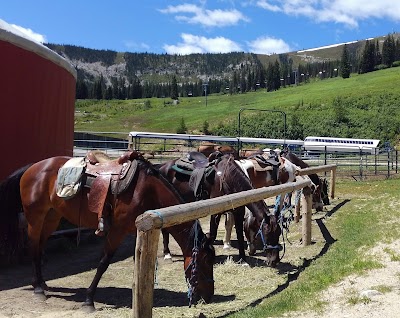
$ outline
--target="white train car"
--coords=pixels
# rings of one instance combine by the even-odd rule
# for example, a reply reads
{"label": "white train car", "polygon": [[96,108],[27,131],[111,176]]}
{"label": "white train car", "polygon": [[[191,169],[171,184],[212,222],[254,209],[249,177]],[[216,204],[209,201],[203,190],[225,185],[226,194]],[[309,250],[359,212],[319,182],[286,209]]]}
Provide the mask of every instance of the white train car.
{"label": "white train car", "polygon": [[327,137],[309,136],[305,138],[303,146],[307,152],[313,151],[317,151],[342,152],[358,152],[375,154],[379,153],[379,144],[380,140],[374,139],[345,138]]}

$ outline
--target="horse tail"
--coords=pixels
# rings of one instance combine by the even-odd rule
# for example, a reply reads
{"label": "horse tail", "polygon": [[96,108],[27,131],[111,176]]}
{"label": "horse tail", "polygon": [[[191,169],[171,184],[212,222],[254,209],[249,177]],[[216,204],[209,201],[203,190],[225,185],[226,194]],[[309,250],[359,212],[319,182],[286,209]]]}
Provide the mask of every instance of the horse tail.
{"label": "horse tail", "polygon": [[17,260],[19,252],[22,247],[23,237],[21,237],[19,226],[19,214],[22,210],[22,205],[20,193],[20,180],[25,171],[33,164],[29,164],[17,170],[0,183],[0,216],[1,220],[0,225],[0,265],[4,265],[9,264]]}

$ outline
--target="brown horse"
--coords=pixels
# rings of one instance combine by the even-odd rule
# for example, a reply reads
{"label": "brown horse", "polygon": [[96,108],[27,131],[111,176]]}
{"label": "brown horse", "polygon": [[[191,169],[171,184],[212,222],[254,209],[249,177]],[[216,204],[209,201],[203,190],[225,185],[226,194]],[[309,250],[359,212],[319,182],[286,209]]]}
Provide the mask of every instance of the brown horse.
{"label": "brown horse", "polygon": [[[277,156],[272,151],[269,155],[264,154],[261,161],[251,157],[247,159],[241,159],[236,161],[247,177],[250,181],[254,188],[266,187],[294,181],[295,178],[293,169],[280,160],[279,156]],[[254,255],[256,252],[256,248],[259,232],[254,218],[252,214],[247,213],[244,222],[244,228],[248,244],[249,244],[249,255]],[[228,242],[230,239],[231,228],[229,223],[226,223],[226,241]],[[274,214],[279,218],[279,210],[276,210]],[[263,246],[266,242],[262,242]],[[260,240],[263,241],[262,236]]]}
{"label": "brown horse", "polygon": [[213,143],[206,142],[204,143],[203,143],[198,147],[197,151],[203,154],[207,157],[209,157],[212,153],[219,152],[223,154],[228,154],[233,155],[235,159],[238,159],[238,153],[234,147],[227,145],[220,145]]}
{"label": "brown horse", "polygon": [[[239,160],[238,163],[245,172],[251,181],[252,184],[255,188],[266,187],[295,181],[295,175],[296,169],[306,167],[304,162],[303,162],[292,153],[283,152],[279,152],[272,150],[269,154],[263,153],[263,157],[267,160],[264,162],[279,162],[279,169],[275,164],[275,167],[263,165],[260,168],[260,163],[252,156],[246,159]],[[255,222],[254,218],[251,214],[246,213],[244,228],[249,245],[249,255],[253,255],[256,251],[256,246],[259,245],[257,241],[257,229],[253,222]],[[317,175],[310,175],[309,177],[314,184],[311,186],[313,207],[318,211],[322,211],[321,194],[321,189],[325,189],[325,193],[327,193],[327,184],[320,179]],[[280,200],[276,203],[275,210],[275,214],[280,215],[282,210],[284,196],[279,196]],[[226,223],[226,241],[230,239],[231,228],[229,223]]]}
{"label": "brown horse", "polygon": [[[78,226],[96,229],[98,225],[98,215],[89,209],[93,203],[90,198],[99,194],[86,186],[81,188],[75,196],[66,200],[57,196],[56,187],[58,171],[70,158],[66,157],[53,157],[36,163],[20,173],[22,176],[19,183],[20,197],[28,225],[28,235],[33,265],[33,284],[35,294],[43,294],[48,288],[42,276],[42,253],[48,238],[57,228],[62,217]],[[99,282],[117,248],[128,233],[136,234],[135,218],[146,211],[179,204],[183,201],[177,192],[153,166],[136,152],[131,152],[124,156],[125,163],[136,166],[136,170],[132,174],[132,180],[123,192],[116,194],[112,194],[110,188],[106,194],[105,203],[110,209],[110,225],[105,242],[103,253],[94,278],[86,293],[85,306],[94,307],[94,295]],[[190,292],[193,297],[190,301],[202,298],[208,303],[214,294],[213,265],[215,254],[214,248],[202,230],[198,221],[191,221],[168,228],[170,232],[181,247],[184,259],[184,269]],[[82,180],[89,179],[85,174]],[[86,173],[89,167],[87,162]]]}
{"label": "brown horse", "polygon": [[[160,166],[160,171],[175,187],[187,202],[191,202],[202,199],[206,199],[243,191],[253,189],[250,181],[237,164],[232,156],[212,153],[209,158],[211,161],[206,164],[207,159],[204,155],[201,161],[204,165],[204,173],[201,173],[198,187],[194,189],[190,186],[195,183],[193,175],[202,168],[195,168],[192,172],[186,173],[175,168],[177,160],[170,161]],[[263,200],[255,202],[247,204],[247,206],[254,218],[254,225],[263,237],[266,243],[266,263],[274,267],[279,260],[279,252],[281,248],[279,241],[281,230],[275,215],[271,215],[268,208]],[[238,242],[239,256],[241,260],[246,261],[243,232],[243,224],[245,211],[243,205],[233,211]],[[221,214],[211,216],[209,237],[214,241],[217,235],[217,229]],[[168,235],[164,235],[164,254],[169,253],[168,244]]]}

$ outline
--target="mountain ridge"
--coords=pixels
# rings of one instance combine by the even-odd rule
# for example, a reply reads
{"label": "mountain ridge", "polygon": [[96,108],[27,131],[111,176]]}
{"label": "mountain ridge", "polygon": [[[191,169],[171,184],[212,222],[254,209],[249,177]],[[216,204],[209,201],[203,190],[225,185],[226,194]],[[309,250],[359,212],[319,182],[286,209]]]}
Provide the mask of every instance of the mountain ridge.
{"label": "mountain ridge", "polygon": [[[47,43],[48,47],[69,61],[78,70],[78,79],[93,83],[98,77],[103,77],[107,86],[112,84],[112,78],[123,78],[127,84],[131,78],[137,78],[143,83],[149,81],[160,83],[170,82],[172,76],[176,76],[178,82],[187,82],[206,81],[210,78],[222,80],[232,78],[235,72],[246,70],[256,73],[265,68],[276,61],[289,63],[292,69],[298,69],[300,65],[316,63],[332,63],[338,66],[345,43],[349,52],[350,59],[354,59],[361,54],[366,41],[377,41],[381,47],[386,36],[380,36],[371,38],[319,47],[294,51],[286,53],[268,55],[242,52],[220,53],[212,53],[181,55],[158,54],[152,53],[118,52],[110,50],[99,50],[69,45],[63,45]],[[399,33],[394,33],[395,38],[399,38]]]}

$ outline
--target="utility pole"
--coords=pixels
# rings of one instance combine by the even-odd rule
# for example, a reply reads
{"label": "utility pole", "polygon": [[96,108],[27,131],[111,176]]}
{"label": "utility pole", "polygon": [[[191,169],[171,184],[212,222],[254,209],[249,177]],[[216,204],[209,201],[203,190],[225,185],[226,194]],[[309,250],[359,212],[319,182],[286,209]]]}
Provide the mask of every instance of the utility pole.
{"label": "utility pole", "polygon": [[203,88],[205,96],[205,104],[207,108],[207,92],[208,82],[206,82],[202,84],[203,86]]}

